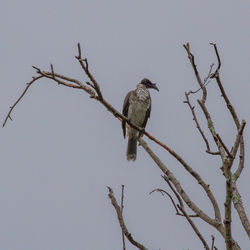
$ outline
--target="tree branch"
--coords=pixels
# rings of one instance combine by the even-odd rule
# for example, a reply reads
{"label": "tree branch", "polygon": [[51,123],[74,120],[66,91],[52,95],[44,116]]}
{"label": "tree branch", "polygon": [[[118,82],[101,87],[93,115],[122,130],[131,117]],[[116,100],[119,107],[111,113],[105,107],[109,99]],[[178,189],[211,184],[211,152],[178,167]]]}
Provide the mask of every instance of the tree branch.
{"label": "tree branch", "polygon": [[195,107],[191,105],[190,101],[189,96],[190,93],[194,93],[189,91],[190,92],[185,92],[186,100],[183,102],[187,104],[191,111],[193,118],[194,122],[195,120],[196,126],[196,127],[200,133],[206,145],[207,150],[205,151],[208,153],[214,155],[218,155],[221,153],[217,152],[212,152],[211,153],[209,144],[208,140],[205,135],[201,128],[197,118],[196,114],[194,110]]}
{"label": "tree branch", "polygon": [[211,250],[215,249],[214,245],[215,237],[212,235],[211,234],[212,242]]}
{"label": "tree branch", "polygon": [[226,94],[221,82],[219,72],[221,66],[221,62],[217,47],[215,43],[210,43],[214,48],[215,50],[218,62],[218,66],[214,73],[212,74],[211,78],[215,78],[221,92],[222,96],[226,103],[227,107],[229,110],[232,116],[236,126],[239,130],[240,124],[238,117],[236,112],[234,108]]}
{"label": "tree branch", "polygon": [[221,138],[219,134],[216,134],[216,136],[218,140],[226,152],[229,158],[233,158],[232,157],[228,149]]}
{"label": "tree branch", "polygon": [[[170,199],[176,210],[176,215],[180,215],[185,217],[191,226],[195,233],[201,241],[203,245],[206,250],[210,250],[209,249],[207,242],[206,242],[201,234],[198,229],[190,218],[191,217],[197,217],[197,215],[193,216],[186,213],[183,203],[180,196],[179,195],[174,189],[171,184],[171,183],[166,175],[165,175],[163,176],[162,176],[169,186],[174,193],[177,198],[179,202],[180,203],[176,205],[172,197],[169,193],[162,189],[156,189],[150,192],[150,194],[155,191],[159,192],[163,195],[166,194]],[[179,211],[180,209],[181,213]]]}
{"label": "tree branch", "polygon": [[198,71],[197,68],[197,67],[195,63],[194,57],[190,50],[190,46],[188,42],[187,44],[184,44],[183,47],[185,48],[188,55],[188,57],[193,68],[197,81],[199,85],[202,90],[203,93],[202,100],[203,105],[206,101],[207,96],[207,92],[205,87],[202,81]]}
{"label": "tree branch", "polygon": [[[98,96],[99,100],[103,100],[103,97],[98,83],[93,76],[89,71],[88,67],[88,63],[87,58],[83,59],[82,60],[81,53],[81,47],[79,42],[78,45],[78,56],[75,57],[79,62],[86,75],[88,76],[90,80],[93,84]],[[85,61],[85,65],[84,63]]]}
{"label": "tree branch", "polygon": [[231,153],[232,157],[235,158],[240,144],[240,142],[242,138],[244,127],[245,129],[246,121],[244,120],[243,119],[237,135],[236,138],[234,145],[232,148]]}
{"label": "tree branch", "polygon": [[30,86],[37,80],[43,77],[44,76],[36,76],[38,77],[33,77],[33,79],[29,82],[28,82],[26,87],[20,96],[12,106],[11,106],[9,111],[3,123],[2,127],[4,127],[8,119],[12,120],[11,116],[10,115],[15,107],[20,101],[26,93]]}
{"label": "tree branch", "polygon": [[[121,202],[121,215],[123,215],[124,201],[124,185],[122,185],[122,189]],[[126,250],[125,240],[124,236],[124,232],[122,230],[122,238],[123,246],[123,250]]]}
{"label": "tree branch", "polygon": [[148,194],[151,194],[155,192],[159,192],[160,193],[164,196],[164,194],[168,196],[170,199],[176,211],[176,215],[182,215],[182,216],[184,215],[180,213],[177,206],[174,201],[174,200],[170,194],[166,191],[162,189],[158,188],[153,190]]}
{"label": "tree branch", "polygon": [[[167,183],[170,188],[175,195],[179,202],[179,205],[183,207],[184,207],[184,205],[180,196],[179,194],[178,196],[178,194],[174,188],[169,180],[169,179],[166,175],[162,175],[162,177]],[[197,218],[197,215],[195,215],[192,217],[196,216]]]}
{"label": "tree branch", "polygon": [[[213,74],[212,73],[211,78],[215,78],[218,86],[221,92],[221,94],[231,115],[234,122],[238,131],[240,128],[240,124],[239,119],[235,110],[227,95],[221,82],[219,71],[221,66],[221,62],[219,53],[217,47],[218,46],[214,43],[210,43],[214,48],[218,62],[218,64],[217,68]],[[244,143],[244,139],[245,138],[241,137],[240,142],[240,159],[239,164],[237,170],[235,174],[235,178],[238,179],[244,167],[245,152]]]}
{"label": "tree branch", "polygon": [[195,225],[193,221],[191,220],[183,207],[179,205],[177,205],[178,207],[182,212],[191,226],[195,233],[201,241],[203,245],[206,250],[210,250],[208,245],[207,243],[201,234],[198,229]]}
{"label": "tree branch", "polygon": [[146,250],[148,249],[141,244],[135,240],[134,239],[131,234],[128,230],[124,222],[122,212],[121,214],[121,209],[117,202],[112,189],[109,187],[108,186],[109,193],[108,195],[110,199],[112,204],[116,211],[119,223],[122,231],[131,244],[138,248],[138,249],[142,250]]}
{"label": "tree branch", "polygon": [[250,238],[250,224],[244,208],[242,198],[241,200],[241,196],[238,191],[235,180],[234,179],[234,174],[232,177],[232,200],[235,208],[239,216],[241,222],[249,238]]}
{"label": "tree branch", "polygon": [[[172,173],[153,152],[142,138],[141,139],[140,137],[139,142],[161,170],[168,178],[173,184],[175,187],[177,191],[185,202],[190,208],[193,211],[203,220],[217,229],[223,236],[224,238],[224,228],[221,221],[220,211],[217,203],[209,187],[209,185],[204,185],[202,186],[210,200],[214,208],[215,218],[216,219],[212,219],[205,213],[199,208],[197,206],[194,202],[192,202],[179,182]],[[193,173],[192,175],[196,177],[199,181],[198,182],[199,184],[204,183],[202,179],[197,175]]]}
{"label": "tree branch", "polygon": [[231,211],[232,193],[232,181],[230,172],[230,168],[229,164],[224,164],[224,168],[226,179],[226,199],[224,204],[225,210],[225,217],[224,221],[225,229],[225,239],[227,250],[232,250],[233,245],[231,229]]}

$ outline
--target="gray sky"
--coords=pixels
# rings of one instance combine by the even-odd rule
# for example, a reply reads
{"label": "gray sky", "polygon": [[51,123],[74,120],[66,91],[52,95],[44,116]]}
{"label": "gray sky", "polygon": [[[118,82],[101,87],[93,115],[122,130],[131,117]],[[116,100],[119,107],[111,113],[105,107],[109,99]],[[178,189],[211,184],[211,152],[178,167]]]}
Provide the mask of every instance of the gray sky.
{"label": "gray sky", "polygon": [[[249,15],[250,1],[199,1],[195,0],[183,1],[114,0],[50,1],[13,0],[2,2],[0,11],[1,31],[0,61],[1,69],[0,115],[1,122],[13,103],[23,90],[26,84],[35,73],[31,66],[37,66],[47,70],[52,62],[56,72],[83,80],[87,80],[74,57],[77,53],[76,44],[80,42],[90,65],[90,69],[98,81],[107,100],[120,110],[126,93],[133,88],[145,76],[158,84],[160,93],[152,91],[153,107],[147,130],[182,155],[211,187],[223,210],[225,182],[221,173],[219,158],[206,155],[204,143],[198,134],[187,106],[182,103],[185,91],[197,88],[194,75],[182,44],[189,41],[201,74],[205,77],[211,63],[216,62],[215,54],[208,42],[217,42],[222,61],[221,76],[225,88],[241,119],[245,118],[248,122],[245,132],[247,154],[245,169],[238,184],[248,215],[250,210],[249,183],[250,174],[249,165],[249,105],[250,95],[249,86],[250,70]],[[149,249],[196,250],[202,249],[202,245],[184,218],[176,216],[170,201],[159,194],[147,195],[151,190],[158,187],[169,189],[161,177],[161,173],[143,149],[139,148],[137,162],[126,162],[126,142],[123,138],[120,123],[98,103],[90,99],[83,92],[58,86],[48,80],[43,80],[33,85],[25,97],[12,114],[13,122],[9,121],[5,128],[0,130],[1,171],[0,178],[0,249],[9,250],[70,250],[122,249],[121,234],[115,211],[108,198],[106,185],[114,189],[116,197],[120,197],[121,184],[125,184],[125,221],[130,232]],[[197,204],[212,216],[212,209],[200,187],[169,154],[147,140],[149,144],[174,173]],[[235,137],[235,129],[214,82],[208,86],[208,105],[215,120],[215,125],[229,148]],[[233,210],[233,234],[244,250],[250,242],[242,229],[238,217]],[[216,247],[224,249],[224,240],[205,224],[197,219],[197,223],[206,239],[210,242],[212,232],[216,237]],[[203,130],[208,126],[202,117]],[[134,249],[128,242],[127,249]],[[194,104],[199,95],[193,97]]]}

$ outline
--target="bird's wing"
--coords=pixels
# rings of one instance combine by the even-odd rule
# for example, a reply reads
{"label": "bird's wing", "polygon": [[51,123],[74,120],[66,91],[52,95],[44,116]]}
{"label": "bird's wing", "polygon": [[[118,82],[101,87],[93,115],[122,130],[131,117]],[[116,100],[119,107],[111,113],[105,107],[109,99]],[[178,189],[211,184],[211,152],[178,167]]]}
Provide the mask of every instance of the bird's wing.
{"label": "bird's wing", "polygon": [[151,108],[152,102],[150,97],[150,105],[146,112],[145,118],[143,124],[142,123],[142,128],[145,128],[149,117],[150,117],[151,112]]}
{"label": "bird's wing", "polygon": [[[130,91],[126,96],[124,100],[122,114],[123,112],[123,115],[127,117],[128,116],[129,100],[130,97],[133,91]],[[122,126],[124,138],[126,137],[126,121],[123,120],[122,122]]]}

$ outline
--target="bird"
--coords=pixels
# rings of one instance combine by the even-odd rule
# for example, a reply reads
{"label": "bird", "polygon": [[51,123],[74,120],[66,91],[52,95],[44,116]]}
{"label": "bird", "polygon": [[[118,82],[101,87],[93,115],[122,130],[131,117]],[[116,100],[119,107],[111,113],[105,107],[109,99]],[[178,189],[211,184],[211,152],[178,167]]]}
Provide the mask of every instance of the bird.
{"label": "bird", "polygon": [[[154,89],[159,91],[155,83],[153,83],[148,79],[144,77],[137,85],[136,89],[132,91],[128,92],[124,100],[122,114],[130,120],[131,123],[135,125],[144,129],[150,116],[151,110],[151,105],[152,103],[149,91],[148,89]],[[122,123],[123,134],[124,138],[128,137],[127,151],[126,155],[128,161],[135,161],[137,154],[137,141],[142,134],[136,129],[127,124],[125,120],[123,120]]]}

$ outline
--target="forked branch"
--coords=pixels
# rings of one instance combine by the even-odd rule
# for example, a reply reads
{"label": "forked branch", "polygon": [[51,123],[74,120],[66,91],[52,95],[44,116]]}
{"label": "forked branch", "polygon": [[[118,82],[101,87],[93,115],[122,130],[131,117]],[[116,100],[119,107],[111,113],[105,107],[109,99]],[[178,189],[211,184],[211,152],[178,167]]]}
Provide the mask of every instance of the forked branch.
{"label": "forked branch", "polygon": [[[235,207],[238,213],[244,228],[249,236],[249,223],[237,189],[236,182],[242,171],[244,167],[244,158],[245,154],[244,147],[243,131],[246,123],[243,119],[241,125],[240,123],[237,114],[224,89],[221,81],[220,76],[221,61],[218,50],[216,44],[212,43],[210,44],[214,47],[216,55],[218,61],[218,65],[214,73],[211,73],[211,66],[210,68],[209,79],[216,79],[217,84],[220,90],[221,94],[232,117],[237,129],[237,133],[235,142],[230,152],[226,145],[223,141],[221,137],[216,131],[209,111],[206,106],[206,98],[204,98],[204,92],[206,95],[206,85],[202,81],[194,61],[194,57],[190,50],[188,42],[184,47],[186,49],[188,57],[193,68],[195,73],[198,85],[202,87],[203,95],[202,100],[197,100],[203,112],[207,121],[209,130],[218,148],[220,156],[221,156],[223,173],[226,179],[226,196],[224,206],[225,204],[225,217],[224,221],[225,229],[225,237],[227,245],[227,249],[239,249],[238,244],[233,240],[231,232],[231,207],[232,199],[238,201],[233,205],[238,204]],[[190,91],[186,94],[186,102],[191,110],[194,119],[197,127],[202,137],[205,142],[208,150],[209,149],[209,145],[202,130],[201,130],[197,119],[194,110],[189,100],[188,95],[194,92]],[[238,150],[240,147],[240,155],[239,164],[235,174],[232,174],[231,169]],[[207,76],[204,81],[208,79]]]}

